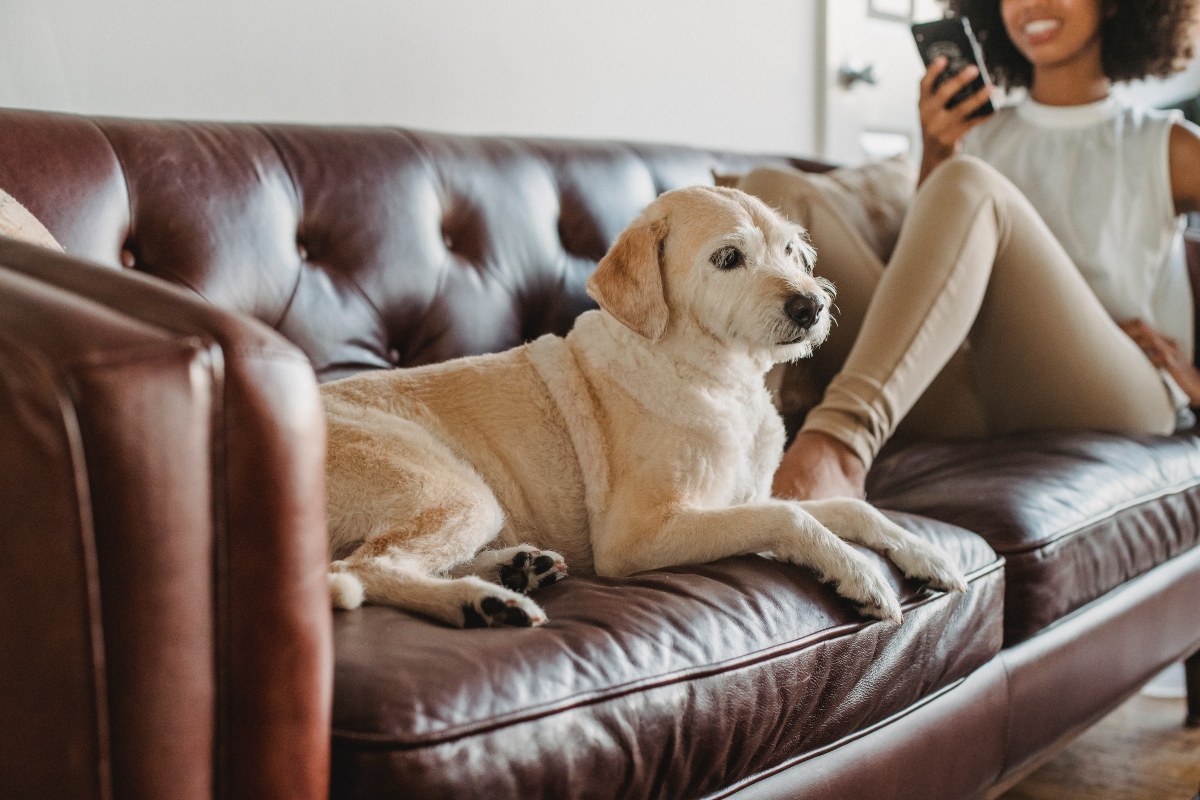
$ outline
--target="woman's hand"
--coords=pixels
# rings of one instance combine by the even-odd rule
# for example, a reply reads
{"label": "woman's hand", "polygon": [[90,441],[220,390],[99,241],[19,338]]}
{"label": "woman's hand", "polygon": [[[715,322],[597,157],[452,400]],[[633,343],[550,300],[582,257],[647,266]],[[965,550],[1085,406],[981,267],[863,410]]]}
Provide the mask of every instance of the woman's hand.
{"label": "woman's hand", "polygon": [[963,138],[967,132],[986,121],[989,116],[967,119],[970,115],[987,102],[991,96],[994,87],[986,85],[952,108],[947,109],[946,105],[954,95],[978,76],[980,70],[974,65],[970,65],[945,82],[935,92],[932,85],[947,67],[947,58],[939,56],[931,62],[920,84],[919,110],[924,146],[920,175],[920,183],[942,162],[958,153]]}
{"label": "woman's hand", "polygon": [[1200,406],[1200,372],[1185,356],[1176,341],[1156,330],[1140,319],[1133,319],[1119,324],[1123,331],[1132,338],[1155,366],[1167,371],[1188,396],[1192,406]]}

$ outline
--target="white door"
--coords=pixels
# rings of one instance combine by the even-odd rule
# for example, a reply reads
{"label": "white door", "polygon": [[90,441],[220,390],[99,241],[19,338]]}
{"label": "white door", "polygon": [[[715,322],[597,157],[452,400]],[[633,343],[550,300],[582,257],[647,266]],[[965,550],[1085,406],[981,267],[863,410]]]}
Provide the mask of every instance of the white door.
{"label": "white door", "polygon": [[942,18],[944,6],[936,0],[822,0],[824,31],[824,55],[820,78],[821,123],[818,147],[824,159],[838,164],[855,165],[905,152],[918,159],[920,151],[920,131],[917,104],[920,78],[925,71],[910,31],[910,24]]}

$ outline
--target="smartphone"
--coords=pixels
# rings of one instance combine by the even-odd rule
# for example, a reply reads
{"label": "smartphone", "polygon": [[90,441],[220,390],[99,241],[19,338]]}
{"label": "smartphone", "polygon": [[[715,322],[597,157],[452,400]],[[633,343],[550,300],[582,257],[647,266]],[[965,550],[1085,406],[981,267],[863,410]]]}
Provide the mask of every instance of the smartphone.
{"label": "smartphone", "polygon": [[[912,32],[922,59],[927,67],[938,55],[947,58],[947,66],[934,83],[935,90],[946,81],[973,63],[979,70],[978,77],[951,97],[946,107],[951,108],[964,101],[980,89],[991,83],[984,62],[981,48],[972,30],[968,19],[964,17],[952,17],[931,22],[912,25]],[[990,115],[996,110],[990,99],[970,115],[968,119]]]}

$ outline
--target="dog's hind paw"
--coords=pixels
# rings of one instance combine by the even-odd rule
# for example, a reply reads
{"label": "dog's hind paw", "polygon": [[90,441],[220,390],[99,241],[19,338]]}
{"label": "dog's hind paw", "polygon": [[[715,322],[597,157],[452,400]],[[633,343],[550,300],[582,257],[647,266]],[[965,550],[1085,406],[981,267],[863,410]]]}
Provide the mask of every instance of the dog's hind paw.
{"label": "dog's hind paw", "polygon": [[540,626],[547,621],[546,615],[539,606],[521,595],[506,596],[510,593],[505,592],[504,595],[487,594],[462,605],[463,628],[499,627],[503,626],[524,627]]}
{"label": "dog's hind paw", "polygon": [[521,545],[504,551],[506,556],[511,551],[511,558],[497,565],[497,576],[500,583],[510,590],[524,593],[553,584],[567,576],[567,566],[562,556],[550,550],[542,551],[528,545]]}
{"label": "dog's hind paw", "polygon": [[364,586],[358,577],[348,572],[340,571],[330,571],[328,575],[328,584],[332,609],[352,610],[360,607],[364,600]]}

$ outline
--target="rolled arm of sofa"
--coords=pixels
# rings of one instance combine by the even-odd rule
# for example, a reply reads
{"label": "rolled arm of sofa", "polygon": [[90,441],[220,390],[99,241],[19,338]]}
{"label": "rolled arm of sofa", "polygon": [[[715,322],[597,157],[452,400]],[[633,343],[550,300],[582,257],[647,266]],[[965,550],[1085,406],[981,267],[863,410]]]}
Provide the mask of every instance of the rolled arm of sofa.
{"label": "rolled arm of sofa", "polygon": [[18,797],[324,798],[327,791],[331,673],[331,628],[325,579],[324,428],[315,379],[303,354],[263,325],[223,312],[155,279],[93,265],[37,247],[0,238],[0,467],[4,476],[0,512],[0,716],[0,795]]}

